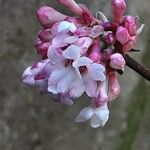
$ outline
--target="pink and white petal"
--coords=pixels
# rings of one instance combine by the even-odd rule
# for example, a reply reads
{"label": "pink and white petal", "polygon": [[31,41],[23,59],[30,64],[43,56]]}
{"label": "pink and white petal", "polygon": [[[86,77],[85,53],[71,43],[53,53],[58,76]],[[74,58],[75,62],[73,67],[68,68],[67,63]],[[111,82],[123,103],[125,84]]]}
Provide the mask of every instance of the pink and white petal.
{"label": "pink and white petal", "polygon": [[50,76],[48,84],[50,85],[54,85],[58,83],[57,82],[63,78],[67,73],[67,70],[64,68],[60,69],[58,69],[54,71],[53,72]]}
{"label": "pink and white petal", "polygon": [[76,122],[82,122],[87,120],[91,118],[94,113],[94,109],[91,107],[87,107],[83,109],[82,109],[79,114],[75,119]]}
{"label": "pink and white petal", "polygon": [[87,66],[89,75],[93,80],[97,80],[98,82],[98,80],[103,81],[107,78],[106,77],[104,73],[105,69],[101,64],[100,64],[92,63],[94,64],[90,64],[88,67]]}
{"label": "pink and white petal", "polygon": [[68,59],[74,60],[79,58],[80,56],[80,54],[81,48],[75,45],[70,45],[63,53],[63,57],[67,58]]}
{"label": "pink and white petal", "polygon": [[101,120],[101,126],[104,126],[107,121],[109,117],[109,110],[107,108],[107,104],[105,104],[105,105],[101,107],[96,109],[95,111],[95,115]]}
{"label": "pink and white petal", "polygon": [[48,85],[48,90],[47,88],[48,92],[55,94],[59,94],[58,93],[56,85],[50,86],[52,85]]}
{"label": "pink and white petal", "polygon": [[65,39],[64,38],[64,42],[68,44],[72,44],[76,42],[78,40],[78,36],[74,35],[76,36],[71,36]]}
{"label": "pink and white petal", "polygon": [[48,54],[47,54],[49,59],[50,59],[51,62],[55,64],[56,63],[61,61],[65,58],[62,57],[62,50],[59,48],[55,46],[51,45],[48,50]]}
{"label": "pink and white petal", "polygon": [[77,28],[74,23],[71,23],[70,28],[69,30],[73,33],[76,33],[74,32],[78,29]]}
{"label": "pink and white petal", "polygon": [[57,86],[57,90],[59,93],[63,93],[63,94],[67,92],[69,88],[69,86],[71,83],[74,77],[69,71],[67,74],[66,72],[66,76],[65,76],[58,82]]}
{"label": "pink and white petal", "polygon": [[86,94],[90,97],[95,97],[97,94],[97,82],[92,79],[89,77],[88,76],[85,80],[85,88]]}
{"label": "pink and white petal", "polygon": [[92,63],[93,61],[92,60],[88,58],[83,56],[84,57],[80,57],[80,58],[75,60],[73,63],[73,67],[77,68],[81,66],[86,66]]}
{"label": "pink and white petal", "polygon": [[70,38],[70,35],[65,33],[61,33],[63,34],[58,34],[54,39],[53,37],[52,43],[54,46],[59,47],[64,47],[68,45],[68,44],[64,42],[64,39],[68,38],[69,36]]}
{"label": "pink and white petal", "polygon": [[81,49],[81,55],[83,55],[87,52],[88,48],[92,45],[93,41],[93,39],[89,37],[81,37],[83,38],[79,38],[76,43],[77,46],[81,47],[82,51]]}
{"label": "pink and white petal", "polygon": [[30,67],[26,68],[26,69],[23,74],[22,77],[23,82],[28,85],[33,86],[35,85],[34,75],[32,74],[30,70],[31,70],[31,67]]}
{"label": "pink and white petal", "polygon": [[71,25],[72,24],[67,21],[63,21],[59,23],[58,28],[58,32],[60,32],[64,30],[68,30],[69,31]]}
{"label": "pink and white petal", "polygon": [[83,94],[85,90],[85,86],[82,80],[78,79],[80,80],[77,80],[71,84],[70,89],[70,93],[69,91],[70,96],[74,98],[78,98]]}
{"label": "pink and white petal", "polygon": [[100,118],[95,114],[94,113],[90,120],[90,123],[91,127],[96,128],[103,125],[102,124],[102,123]]}

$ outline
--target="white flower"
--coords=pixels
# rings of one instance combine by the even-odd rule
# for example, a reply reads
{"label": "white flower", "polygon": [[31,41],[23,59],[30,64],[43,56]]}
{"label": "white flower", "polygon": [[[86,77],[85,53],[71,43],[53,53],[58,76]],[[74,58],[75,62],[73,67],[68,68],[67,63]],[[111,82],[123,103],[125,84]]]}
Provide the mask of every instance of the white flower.
{"label": "white flower", "polygon": [[80,54],[81,48],[75,45],[70,45],[66,50],[62,51],[60,49],[53,46],[50,47],[48,51],[48,58],[50,59],[51,63],[55,64],[56,68],[54,70],[51,74],[48,80],[48,91],[54,94],[61,94],[61,96],[62,102],[67,103],[70,105],[71,103],[70,101],[66,102],[65,99],[77,98],[82,95],[85,90],[84,85],[82,81],[78,76],[75,69],[72,65],[72,61],[76,60],[76,59],[80,58]]}
{"label": "white flower", "polygon": [[77,122],[81,122],[86,121],[90,119],[90,125],[94,128],[96,128],[100,126],[104,126],[107,121],[109,117],[109,111],[107,107],[107,102],[105,105],[97,108],[93,108],[92,106],[87,107],[81,110],[79,114],[76,118],[75,121]]}
{"label": "white flower", "polygon": [[104,75],[105,69],[101,64],[93,63],[94,62],[90,59],[86,57],[81,57],[79,58],[75,60],[74,59],[73,66],[76,70],[79,77],[81,78],[85,85],[85,88],[87,95],[91,97],[95,97],[96,96],[97,86],[97,81],[104,81],[106,78],[105,73]]}

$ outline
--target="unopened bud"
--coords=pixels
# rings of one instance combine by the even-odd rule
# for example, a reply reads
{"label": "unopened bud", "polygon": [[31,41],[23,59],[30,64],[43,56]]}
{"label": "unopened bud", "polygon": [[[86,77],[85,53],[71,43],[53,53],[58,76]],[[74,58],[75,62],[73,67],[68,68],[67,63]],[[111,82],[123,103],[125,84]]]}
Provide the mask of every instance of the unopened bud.
{"label": "unopened bud", "polygon": [[120,25],[117,29],[116,35],[116,39],[123,45],[127,43],[130,37],[130,36],[127,29],[121,26]]}
{"label": "unopened bud", "polygon": [[118,53],[113,54],[110,58],[110,66],[111,68],[124,71],[124,67],[126,62],[125,61],[122,55]]}
{"label": "unopened bud", "polygon": [[112,8],[113,18],[113,22],[120,23],[121,23],[122,17],[124,13],[126,8],[126,4],[124,0],[112,0]]}
{"label": "unopened bud", "polygon": [[125,16],[123,19],[123,25],[128,31],[131,36],[135,35],[136,34],[137,26],[136,22],[135,17],[131,16]]}
{"label": "unopened bud", "polygon": [[42,7],[38,9],[36,15],[37,13],[37,17],[42,26],[47,28],[52,26],[54,23],[65,20],[67,16],[66,16],[62,14],[50,7],[46,6],[42,6]]}
{"label": "unopened bud", "polygon": [[77,15],[81,16],[83,12],[83,11],[79,6],[74,0],[56,0],[65,6],[66,7],[68,7],[68,9],[75,13]]}

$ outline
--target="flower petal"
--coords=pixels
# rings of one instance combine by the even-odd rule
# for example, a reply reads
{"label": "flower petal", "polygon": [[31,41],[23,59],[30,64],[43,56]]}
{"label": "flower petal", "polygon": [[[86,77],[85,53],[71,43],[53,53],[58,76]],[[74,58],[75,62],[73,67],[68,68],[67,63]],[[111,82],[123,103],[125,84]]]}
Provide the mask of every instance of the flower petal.
{"label": "flower petal", "polygon": [[62,50],[61,49],[56,47],[52,45],[51,45],[48,50],[48,54],[47,54],[49,59],[50,59],[51,62],[55,64],[56,63],[61,61],[65,58],[62,57]]}
{"label": "flower petal", "polygon": [[66,75],[67,76],[65,76],[58,82],[57,87],[57,91],[60,93],[66,93],[68,91],[69,87],[69,86],[71,83],[74,77],[71,72],[67,72]]}
{"label": "flower petal", "polygon": [[92,60],[88,58],[83,56],[84,57],[81,57],[73,62],[73,67],[77,68],[81,66],[86,66],[92,63],[93,61]]}
{"label": "flower petal", "polygon": [[82,81],[82,80],[79,79],[77,80],[71,84],[70,88],[70,92],[69,93],[71,97],[76,98],[80,97],[84,92],[85,90],[85,86]]}
{"label": "flower petal", "polygon": [[96,128],[102,125],[101,119],[95,114],[91,117],[90,123],[91,127]]}
{"label": "flower petal", "polygon": [[[95,114],[99,119],[101,123],[101,126],[104,126],[107,121],[109,117],[109,111],[107,107],[107,104],[103,105],[105,106],[100,107],[95,110]],[[91,119],[92,119],[92,118],[91,117]]]}
{"label": "flower petal", "polygon": [[49,85],[47,90],[49,91],[47,92],[50,92],[54,94],[58,94],[57,88],[56,85],[50,86],[52,85]]}
{"label": "flower petal", "polygon": [[75,45],[71,45],[63,52],[63,56],[68,59],[74,60],[80,57],[80,54],[81,48]]}
{"label": "flower petal", "polygon": [[89,65],[88,67],[88,71],[89,75],[93,80],[97,80],[104,81],[106,78],[105,74],[103,73],[105,70],[105,68],[100,64],[92,63],[94,64]]}
{"label": "flower petal", "polygon": [[76,118],[75,121],[78,122],[82,122],[87,120],[91,118],[94,113],[94,111],[92,107],[87,107],[83,109],[82,109],[79,114]]}
{"label": "flower petal", "polygon": [[67,70],[64,68],[60,69],[58,69],[54,71],[53,72],[50,76],[48,84],[50,85],[54,85],[58,83],[57,82],[63,78],[67,73]]}
{"label": "flower petal", "polygon": [[35,85],[34,74],[32,74],[30,70],[31,70],[31,67],[30,67],[26,68],[26,69],[23,74],[22,77],[22,79],[24,83],[31,86]]}
{"label": "flower petal", "polygon": [[97,82],[92,79],[89,77],[88,76],[85,80],[85,88],[86,94],[90,97],[95,97],[97,94]]}
{"label": "flower petal", "polygon": [[70,38],[70,35],[65,33],[61,33],[63,34],[58,34],[54,39],[53,37],[52,43],[54,46],[59,47],[64,47],[68,45],[68,44],[64,42],[64,39],[68,38],[69,36]]}
{"label": "flower petal", "polygon": [[63,21],[61,22],[60,23],[58,27],[58,32],[60,32],[64,30],[69,30],[69,29],[71,25],[72,24],[67,21]]}

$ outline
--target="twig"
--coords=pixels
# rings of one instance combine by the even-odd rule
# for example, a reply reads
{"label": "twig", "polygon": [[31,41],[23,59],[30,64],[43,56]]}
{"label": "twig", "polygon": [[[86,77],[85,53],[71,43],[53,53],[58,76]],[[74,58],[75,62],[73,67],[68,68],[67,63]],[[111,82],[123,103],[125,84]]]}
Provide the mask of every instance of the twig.
{"label": "twig", "polygon": [[126,65],[130,68],[135,71],[149,81],[150,81],[150,69],[145,67],[144,66],[140,64],[128,55],[126,54],[124,58],[125,58],[126,62]]}

